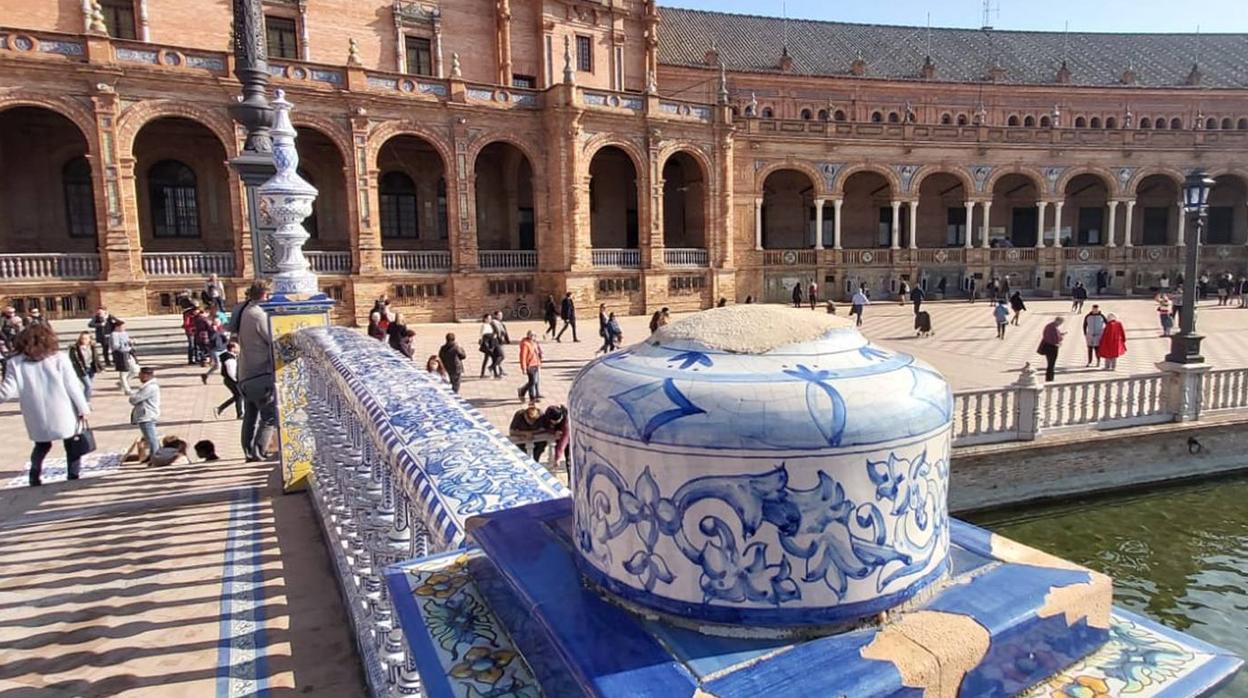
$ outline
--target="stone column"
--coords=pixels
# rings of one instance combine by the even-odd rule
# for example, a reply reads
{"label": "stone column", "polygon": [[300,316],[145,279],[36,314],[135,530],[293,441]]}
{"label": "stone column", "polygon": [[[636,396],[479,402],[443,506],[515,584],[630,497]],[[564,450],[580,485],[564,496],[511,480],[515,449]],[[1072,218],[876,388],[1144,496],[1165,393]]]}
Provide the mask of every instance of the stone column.
{"label": "stone column", "polygon": [[1019,441],[1034,441],[1041,431],[1040,401],[1044,388],[1037,378],[1035,370],[1031,368],[1031,363],[1027,362],[1021,370],[1018,378],[1013,386],[1015,393],[1018,417],[1017,429]]}
{"label": "stone column", "polygon": [[1037,235],[1036,248],[1045,248],[1045,221],[1048,202],[1042,201],[1038,201],[1036,205],[1038,210]]}
{"label": "stone column", "polygon": [[823,209],[825,204],[825,200],[821,198],[816,198],[814,203],[816,208],[815,227],[815,249],[820,250],[824,249],[823,244],[822,232],[823,226]]}
{"label": "stone column", "polygon": [[763,207],[763,198],[757,197],[755,201],[755,250],[763,250],[763,219],[762,215]]}
{"label": "stone column", "polygon": [[912,200],[908,202],[909,208],[909,249],[917,249],[917,235],[918,213],[919,200]]}
{"label": "stone column", "polygon": [[1186,216],[1183,202],[1181,201],[1177,204],[1178,210],[1178,224],[1175,245],[1181,247],[1185,247],[1185,232]]}
{"label": "stone column", "polygon": [[[143,278],[141,240],[137,214],[138,208],[132,157],[122,157],[116,131],[117,117],[121,108],[121,100],[112,87],[98,88],[92,99],[96,129],[88,154],[91,165],[97,236],[101,267],[100,281],[130,281]],[[132,310],[146,311],[146,306]]]}
{"label": "stone column", "polygon": [[992,201],[982,201],[983,213],[983,218],[981,232],[981,246],[984,250],[989,248],[990,226],[990,213]]}
{"label": "stone column", "polygon": [[497,3],[498,43],[498,84],[505,86],[511,85],[512,67],[511,11],[510,0],[501,0]]}
{"label": "stone column", "polygon": [[[379,175],[375,153],[370,155],[369,120],[367,114],[357,113],[350,118],[354,152],[354,163],[349,169],[353,175],[352,189],[355,193],[357,214],[351,224],[351,238],[355,256],[354,263],[359,274],[368,275],[380,273],[383,268],[383,245],[380,234],[378,179]],[[378,151],[383,144],[377,142],[376,147]]]}
{"label": "stone column", "polygon": [[1116,224],[1117,212],[1119,201],[1115,200],[1108,201],[1109,214],[1108,218],[1107,231],[1106,246],[1111,248],[1116,246],[1115,238],[1116,236]]}
{"label": "stone column", "polygon": [[966,213],[964,241],[964,248],[969,250],[972,246],[975,201],[966,201],[964,205],[966,209]]}
{"label": "stone column", "polygon": [[1133,224],[1133,212],[1136,204],[1135,200],[1127,200],[1126,203],[1124,241],[1124,247],[1128,248],[1133,247],[1133,238],[1132,234]]}
{"label": "stone column", "polygon": [[900,248],[900,209],[902,201],[893,200],[891,203],[892,212],[891,229],[891,249],[896,250]]}
{"label": "stone column", "polygon": [[839,250],[842,248],[842,213],[843,199],[838,198],[833,200],[834,212],[834,249]]}
{"label": "stone column", "polygon": [[1054,248],[1062,248],[1061,233],[1062,214],[1064,205],[1064,201],[1054,202],[1055,214],[1053,226],[1054,240]]}

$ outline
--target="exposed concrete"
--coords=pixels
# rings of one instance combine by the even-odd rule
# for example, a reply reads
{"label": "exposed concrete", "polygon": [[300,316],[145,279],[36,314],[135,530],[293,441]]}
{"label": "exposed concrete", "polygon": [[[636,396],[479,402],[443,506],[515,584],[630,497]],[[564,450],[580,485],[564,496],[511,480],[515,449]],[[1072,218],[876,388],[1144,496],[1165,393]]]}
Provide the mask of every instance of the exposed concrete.
{"label": "exposed concrete", "polygon": [[[1248,415],[1233,413],[1214,417],[1204,416],[1199,423],[1165,424],[1111,431],[1082,431],[1045,435],[1035,442],[954,448],[949,503],[950,512],[964,513],[1050,499],[1085,495],[1098,492],[1153,486],[1160,483],[1221,475],[1248,468],[1248,454],[1244,434]],[[1189,451],[1189,438],[1200,444],[1195,453]]]}

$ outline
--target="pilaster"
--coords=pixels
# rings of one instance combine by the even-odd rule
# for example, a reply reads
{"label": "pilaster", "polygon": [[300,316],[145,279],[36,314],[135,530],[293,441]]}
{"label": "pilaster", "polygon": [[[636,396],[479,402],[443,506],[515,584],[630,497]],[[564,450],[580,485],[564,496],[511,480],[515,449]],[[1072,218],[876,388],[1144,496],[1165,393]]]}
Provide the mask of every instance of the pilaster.
{"label": "pilaster", "polygon": [[378,216],[379,202],[376,186],[379,173],[370,157],[369,120],[363,109],[359,108],[350,119],[353,151],[351,172],[354,185],[356,214],[352,220],[351,242],[356,254],[354,262],[359,273],[363,275],[382,273],[382,249]]}
{"label": "pilaster", "polygon": [[92,163],[93,188],[101,264],[101,279],[110,282],[136,281],[143,278],[141,244],[137,215],[127,216],[127,210],[137,214],[133,172],[133,159],[127,158],[124,164],[116,134],[117,118],[120,112],[120,100],[112,86],[100,83],[92,97],[96,127],[93,141],[89,148],[89,157]]}
{"label": "pilaster", "polygon": [[477,239],[475,221],[475,207],[470,204],[475,200],[471,165],[468,155],[469,136],[466,117],[453,115],[452,136],[452,146],[455,160],[451,165],[453,177],[447,177],[448,216],[448,243],[452,256],[452,269],[456,272],[477,270]]}

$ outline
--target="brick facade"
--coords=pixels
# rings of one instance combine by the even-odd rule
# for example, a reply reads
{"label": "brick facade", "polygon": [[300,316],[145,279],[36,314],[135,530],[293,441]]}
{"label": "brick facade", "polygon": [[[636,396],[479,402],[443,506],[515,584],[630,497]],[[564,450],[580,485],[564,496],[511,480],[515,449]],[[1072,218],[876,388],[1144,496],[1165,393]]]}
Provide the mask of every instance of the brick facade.
{"label": "brick facade", "polygon": [[[774,65],[753,65],[713,36],[689,38],[706,24],[743,21],[726,15],[664,11],[639,0],[461,0],[437,3],[265,0],[266,15],[295,20],[297,58],[270,58],[273,81],[295,104],[303,172],[321,191],[310,250],[326,287],[343,297],[342,319],[361,318],[381,292],[389,295],[411,321],[468,318],[524,298],[536,312],[545,296],[572,291],[583,308],[603,302],[629,312],[710,306],[719,298],[785,300],[792,284],[817,279],[830,298],[861,282],[887,294],[902,280],[956,290],[969,278],[1011,275],[1015,286],[1055,294],[1105,268],[1117,292],[1132,292],[1178,274],[1185,231],[1177,203],[1183,176],[1198,166],[1217,176],[1206,268],[1241,273],[1248,269],[1248,88],[1225,85],[1158,49],[1152,75],[1121,74],[1117,84],[1086,84],[1081,61],[1053,68],[1052,78],[1011,80],[1007,67],[989,66],[978,79],[951,78],[952,68],[929,58],[906,79],[864,57],[834,72],[802,69],[814,59],[755,38],[750,50],[775,52]],[[238,90],[228,52],[229,6],[172,0],[134,0],[134,39],[94,32],[79,0],[0,2],[0,153],[0,300],[50,305],[54,313],[75,314],[99,302],[125,315],[164,311],[170,296],[221,270],[233,295],[255,271],[243,188],[227,161],[241,152],[242,135],[225,110]],[[168,160],[187,166],[194,188],[157,176]],[[90,163],[90,192],[65,177],[76,157]],[[806,22],[808,31],[836,31],[837,26]],[[703,39],[695,60],[678,58]]]}

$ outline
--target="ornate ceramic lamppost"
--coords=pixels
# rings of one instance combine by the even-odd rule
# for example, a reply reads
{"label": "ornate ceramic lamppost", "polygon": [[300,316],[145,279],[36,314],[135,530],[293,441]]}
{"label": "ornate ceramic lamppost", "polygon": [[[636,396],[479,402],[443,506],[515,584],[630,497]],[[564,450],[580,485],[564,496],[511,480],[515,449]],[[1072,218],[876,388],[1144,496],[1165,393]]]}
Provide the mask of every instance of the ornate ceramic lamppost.
{"label": "ornate ceramic lamppost", "polygon": [[289,116],[292,106],[285,98],[284,91],[279,89],[274,100],[275,118],[270,132],[272,137],[272,159],[277,172],[257,189],[261,223],[273,230],[271,237],[276,273],[273,277],[273,294],[279,297],[308,297],[318,292],[316,276],[310,270],[302,249],[303,244],[310,237],[302,223],[312,212],[317,190],[297,174],[299,158],[295,144],[296,133]]}
{"label": "ornate ceramic lamppost", "polygon": [[234,73],[242,84],[242,93],[237,103],[230,106],[231,116],[247,130],[243,153],[230,162],[246,186],[247,209],[252,237],[252,260],[255,273],[261,275],[272,270],[265,230],[258,214],[257,188],[274,174],[270,128],[273,122],[273,111],[267,99],[269,77],[267,63],[267,48],[264,33],[264,19],[259,0],[233,0],[233,48],[235,59]]}
{"label": "ornate ceramic lamppost", "polygon": [[1184,195],[1184,213],[1192,224],[1193,234],[1186,244],[1186,259],[1183,290],[1184,297],[1183,310],[1180,320],[1180,332],[1172,337],[1171,351],[1166,358],[1167,362],[1183,365],[1204,363],[1204,357],[1200,355],[1200,345],[1203,337],[1196,333],[1195,324],[1196,308],[1198,299],[1197,282],[1199,250],[1206,226],[1208,215],[1208,197],[1214,182],[1203,170],[1196,170],[1189,174],[1186,180]]}

